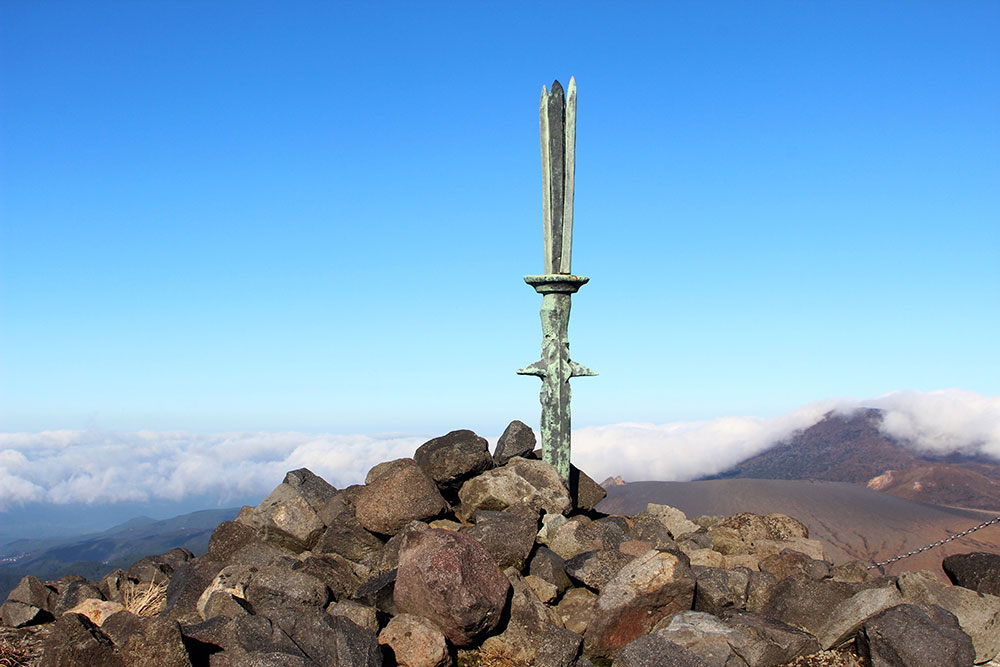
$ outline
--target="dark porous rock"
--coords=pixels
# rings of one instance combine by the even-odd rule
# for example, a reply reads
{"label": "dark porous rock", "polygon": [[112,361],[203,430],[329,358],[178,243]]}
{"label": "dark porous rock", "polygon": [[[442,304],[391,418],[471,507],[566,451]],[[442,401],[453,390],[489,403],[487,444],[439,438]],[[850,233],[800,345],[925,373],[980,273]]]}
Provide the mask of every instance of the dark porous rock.
{"label": "dark porous rock", "polygon": [[591,535],[600,542],[600,548],[607,550],[617,550],[625,538],[626,531],[622,527],[617,519],[613,517],[605,517],[594,521],[585,527],[584,532],[585,535]]}
{"label": "dark porous rock", "polygon": [[[509,568],[504,572],[511,584],[510,614],[506,625],[499,634],[492,635],[483,642],[483,650],[492,656],[502,657],[514,664],[547,665],[554,667],[570,667],[578,655],[582,640],[580,635],[564,629],[556,611],[540,601],[532,589],[514,568]],[[545,647],[542,657],[537,655]]]}
{"label": "dark porous rock", "polygon": [[431,519],[446,511],[448,506],[434,482],[416,463],[408,463],[380,476],[364,488],[354,501],[356,517],[361,526],[372,533],[387,535],[394,535],[412,521]]}
{"label": "dark porous rock", "polygon": [[942,567],[947,575],[954,585],[961,586],[981,593],[1000,596],[1000,554],[980,552],[958,554],[946,557],[942,563]]}
{"label": "dark porous rock", "polygon": [[700,656],[657,633],[642,636],[625,645],[618,653],[614,661],[614,667],[714,667]]}
{"label": "dark porous rock", "polygon": [[[230,633],[222,655],[228,667],[257,666],[305,667],[314,665],[288,635],[275,623],[263,616],[241,616],[232,620],[229,629]],[[212,665],[216,664],[215,656],[213,656]]]}
{"label": "dark porous rock", "polygon": [[602,589],[595,604],[594,615],[585,633],[585,653],[590,656],[613,657],[624,645],[641,636],[650,632],[659,621],[670,614],[691,609],[694,597],[695,579],[689,565],[675,554],[651,550],[624,566]]}
{"label": "dark porous rock", "polygon": [[106,600],[120,601],[122,588],[128,581],[128,577],[124,570],[119,568],[105,575],[98,584],[98,588],[100,589]]}
{"label": "dark porous rock", "polygon": [[163,584],[167,583],[175,570],[185,563],[194,558],[193,553],[187,549],[175,548],[165,554],[150,556],[141,559],[129,567],[126,571],[128,578],[139,583],[148,583]]}
{"label": "dark porous rock", "polygon": [[22,578],[16,587],[9,593],[6,601],[0,608],[0,620],[5,626],[18,628],[51,621],[54,617],[53,613],[57,597],[56,591],[47,586],[35,577],[30,575]]}
{"label": "dark porous rock", "polygon": [[53,614],[57,617],[72,609],[82,602],[87,599],[92,599],[105,600],[104,596],[97,585],[82,578],[71,582],[62,589],[59,594],[54,605]]}
{"label": "dark porous rock", "polygon": [[814,580],[802,575],[796,575],[782,580],[775,586],[770,599],[760,612],[805,630],[815,635],[823,629],[831,611],[841,603],[854,595],[858,589],[856,584],[826,580]]}
{"label": "dark porous rock", "polygon": [[355,601],[375,608],[379,611],[391,615],[396,615],[398,611],[394,597],[397,574],[397,570],[394,569],[372,577],[358,587],[351,599]]}
{"label": "dark porous rock", "polygon": [[574,508],[584,511],[592,511],[607,495],[607,491],[585,473],[571,464],[570,468],[569,485],[570,494]]}
{"label": "dark porous rock", "polygon": [[696,579],[694,610],[720,615],[726,610],[744,608],[747,600],[747,592],[753,572],[746,568],[728,569],[693,565],[692,571]]}
{"label": "dark porous rock", "polygon": [[212,582],[224,565],[222,562],[200,557],[186,563],[174,572],[165,591],[165,606],[162,616],[184,623],[196,623],[201,621],[197,607],[197,603],[202,593]]}
{"label": "dark porous rock", "polygon": [[394,597],[398,611],[424,616],[438,626],[455,646],[468,646],[479,636],[494,629],[499,621],[507,600],[510,584],[488,551],[475,540],[459,533],[437,529],[408,533],[400,552]]}
{"label": "dark porous rock", "polygon": [[494,558],[500,568],[504,569],[511,566],[521,570],[532,550],[537,530],[537,522],[523,516],[507,512],[477,512],[475,526],[462,528],[460,532],[480,542]]}
{"label": "dark porous rock", "polygon": [[328,590],[324,582],[305,572],[276,567],[263,567],[253,571],[245,590],[245,598],[256,612],[267,615],[272,610],[278,608],[310,608],[325,609],[330,599]]}
{"label": "dark porous rock", "polygon": [[677,548],[676,542],[664,522],[653,515],[646,512],[642,512],[633,517],[633,528],[626,534],[625,539],[641,541],[651,543],[654,549],[664,550]]}
{"label": "dark porous rock", "polygon": [[408,524],[401,530],[387,541],[380,554],[375,569],[375,574],[379,574],[394,570],[398,567],[399,557],[399,552],[406,537],[411,532],[427,530],[431,527],[422,521],[413,521]]}
{"label": "dark porous rock", "polygon": [[570,510],[571,504],[568,489],[554,468],[546,462],[514,457],[504,466],[487,471],[467,481],[459,491],[460,507],[458,511],[467,519],[480,510],[503,510],[512,505],[524,504],[537,511],[559,514]]}
{"label": "dark porous rock", "polygon": [[750,580],[747,587],[746,600],[746,610],[753,612],[761,612],[774,596],[778,581],[776,577],[769,573],[752,570],[750,573]]}
{"label": "dark porous rock", "polygon": [[916,605],[902,604],[886,610],[865,622],[856,637],[856,645],[865,665],[873,667],[940,667],[946,665],[950,667],[971,667],[976,656],[971,638],[961,630],[953,616],[947,624],[937,623]]}
{"label": "dark porous rock", "polygon": [[331,592],[335,600],[350,598],[364,581],[359,575],[357,565],[337,554],[315,554],[306,557],[295,564],[292,569],[309,575],[324,583]]}
{"label": "dark porous rock", "polygon": [[499,439],[493,455],[493,460],[496,466],[504,466],[512,457],[526,457],[533,452],[537,441],[533,430],[521,421],[514,420],[507,427]]}
{"label": "dark porous rock", "polygon": [[774,574],[779,581],[788,577],[799,574],[815,580],[827,578],[832,575],[832,565],[828,562],[814,559],[799,552],[786,549],[780,553],[771,555],[759,561],[759,570]]}
{"label": "dark porous rock", "polygon": [[780,621],[762,615],[744,611],[734,610],[724,614],[725,623],[731,628],[741,633],[746,638],[746,644],[741,655],[750,665],[780,665],[799,657],[817,652],[821,648],[816,638],[812,635]]}
{"label": "dark porous rock", "polygon": [[39,664],[43,667],[125,667],[125,663],[111,639],[86,617],[79,614],[65,614],[55,622],[51,635],[42,644],[42,658]]}
{"label": "dark porous rock", "polygon": [[584,552],[566,561],[565,568],[567,574],[573,579],[596,591],[600,591],[608,581],[626,565],[633,560],[633,557],[615,550],[600,550]]}
{"label": "dark porous rock", "polygon": [[[116,639],[121,655],[126,666],[153,665],[160,667],[191,667],[191,663],[178,622],[156,617],[145,618],[133,617],[140,621],[138,631],[129,633],[122,641]],[[106,626],[116,618],[128,614],[128,612],[118,612],[104,622]]]}
{"label": "dark porous rock", "polygon": [[307,609],[281,608],[272,611],[268,618],[287,635],[312,664],[348,667],[379,667],[384,664],[375,633],[354,623],[343,616],[333,616],[320,609],[311,608]]}
{"label": "dark porous rock", "polygon": [[529,573],[548,582],[556,587],[558,594],[562,593],[572,586],[571,582],[565,570],[565,560],[546,546],[538,546],[529,562]]}
{"label": "dark porous rock", "polygon": [[488,441],[469,430],[457,430],[426,442],[417,449],[413,457],[416,462],[435,482],[443,490],[457,491],[463,482],[493,467],[493,459],[490,455]]}
{"label": "dark porous rock", "polygon": [[307,469],[303,468],[287,473],[283,481],[253,510],[251,521],[265,541],[271,542],[282,548],[298,553],[312,548],[321,535],[325,527],[318,514],[325,503],[336,494],[336,489]]}
{"label": "dark porous rock", "polygon": [[214,560],[229,563],[234,559],[235,555],[251,545],[263,545],[274,554],[283,553],[272,545],[263,542],[254,528],[243,523],[232,521],[224,521],[217,526],[210,537],[207,558]]}
{"label": "dark porous rock", "polygon": [[326,503],[320,513],[320,517],[327,527],[312,551],[319,553],[334,553],[354,562],[374,566],[383,547],[383,542],[363,527],[357,520],[354,507],[342,494],[338,494]]}

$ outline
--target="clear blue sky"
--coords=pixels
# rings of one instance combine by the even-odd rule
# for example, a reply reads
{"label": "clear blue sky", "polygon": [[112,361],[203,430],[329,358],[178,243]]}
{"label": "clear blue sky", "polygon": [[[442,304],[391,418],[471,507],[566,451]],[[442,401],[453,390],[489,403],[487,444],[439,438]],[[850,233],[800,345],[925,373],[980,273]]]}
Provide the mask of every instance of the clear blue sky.
{"label": "clear blue sky", "polygon": [[82,428],[436,433],[466,426],[495,436],[511,418],[536,422],[538,381],[513,374],[540,354],[539,298],[521,277],[542,270],[541,199],[537,106],[541,86],[576,75],[579,91],[574,271],[592,278],[575,298],[570,330],[574,358],[602,375],[574,381],[574,425],[776,414],[819,399],[955,387],[985,395],[1000,395],[1000,240],[1000,4],[991,2],[550,3],[66,2],[7,0],[0,13],[0,431]]}

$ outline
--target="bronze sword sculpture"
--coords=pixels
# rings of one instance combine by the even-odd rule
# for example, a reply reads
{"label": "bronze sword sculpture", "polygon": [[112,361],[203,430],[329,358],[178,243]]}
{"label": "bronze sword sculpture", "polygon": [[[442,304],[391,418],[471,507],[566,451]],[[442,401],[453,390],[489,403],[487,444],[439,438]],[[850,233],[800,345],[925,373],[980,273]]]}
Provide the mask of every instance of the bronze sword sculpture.
{"label": "bronze sword sculpture", "polygon": [[571,360],[569,356],[568,327],[572,296],[589,278],[571,274],[571,256],[575,167],[576,82],[572,77],[565,95],[559,81],[554,81],[550,92],[543,87],[540,106],[545,262],[545,275],[525,276],[524,280],[543,296],[541,319],[543,336],[541,360],[517,371],[521,375],[534,375],[541,378],[541,434],[543,459],[555,467],[560,476],[568,482],[570,475],[571,421],[570,406],[570,377],[593,376],[597,373]]}

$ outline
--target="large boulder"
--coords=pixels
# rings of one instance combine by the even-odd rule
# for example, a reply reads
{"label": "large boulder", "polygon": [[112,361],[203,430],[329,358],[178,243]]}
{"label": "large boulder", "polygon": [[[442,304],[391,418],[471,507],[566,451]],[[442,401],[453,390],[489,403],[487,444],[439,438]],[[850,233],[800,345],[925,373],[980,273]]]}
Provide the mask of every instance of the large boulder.
{"label": "large boulder", "polygon": [[459,533],[438,529],[429,529],[408,534],[401,548],[393,598],[400,612],[415,614],[430,619],[455,646],[468,646],[481,635],[494,629],[499,622],[511,585],[488,551],[475,540]]}
{"label": "large boulder", "polygon": [[753,573],[745,568],[728,569],[695,565],[693,561],[691,568],[696,580],[696,590],[693,608],[697,611],[707,612],[719,616],[725,611],[731,609],[740,609],[746,607],[748,587]]}
{"label": "large boulder", "polygon": [[687,649],[700,657],[711,667],[723,667],[740,663],[748,648],[749,643],[743,634],[725,624],[718,617],[704,612],[684,611],[672,616],[667,623],[662,623],[655,633]]}
{"label": "large boulder", "polygon": [[796,575],[779,581],[772,591],[771,598],[760,611],[778,620],[800,628],[815,635],[825,627],[829,619],[830,612],[858,591],[857,585],[829,580],[814,580],[802,575]]}
{"label": "large boulder", "polygon": [[650,550],[624,567],[603,587],[596,601],[594,615],[585,633],[585,653],[590,656],[613,657],[622,647],[642,635],[649,633],[658,622],[669,614],[691,609],[694,597],[695,578],[686,562],[673,553]]}
{"label": "large boulder", "polygon": [[980,552],[957,554],[945,558],[942,563],[942,567],[953,584],[982,593],[996,596],[1000,596],[1000,554]]}
{"label": "large boulder", "polygon": [[956,616],[963,631],[971,637],[976,651],[976,663],[989,661],[1000,653],[1000,597],[975,592],[959,586],[953,586],[940,582],[934,574],[928,571],[904,572],[898,576],[897,584],[905,602],[913,604],[939,605]]}
{"label": "large boulder", "polygon": [[865,664],[874,667],[970,667],[976,657],[971,638],[960,629],[954,616],[940,609],[931,611],[937,618],[933,618],[918,606],[907,604],[901,604],[890,608],[869,619],[857,633],[856,644]]}
{"label": "large boulder", "polygon": [[311,549],[319,538],[325,527],[318,514],[323,505],[336,493],[336,489],[307,469],[303,468],[287,473],[284,479],[252,512],[250,520],[264,539],[296,553]]}
{"label": "large boulder", "polygon": [[572,508],[568,490],[556,471],[550,464],[540,461],[514,457],[504,466],[487,471],[465,482],[458,493],[461,504],[459,511],[466,520],[479,510],[503,510],[513,505],[522,504],[536,511],[541,510],[547,513],[562,513]]}
{"label": "large boulder", "polygon": [[671,641],[661,634],[655,633],[642,636],[630,642],[619,651],[614,661],[614,667],[664,667],[668,665],[672,667],[713,667],[700,656],[686,648]]}
{"label": "large boulder", "polygon": [[354,501],[356,518],[363,528],[373,533],[385,535],[394,535],[412,521],[430,519],[446,511],[449,507],[434,482],[414,461],[407,462],[377,477],[358,494]]}
{"label": "large boulder", "polygon": [[619,551],[602,549],[593,551],[583,552],[566,561],[565,568],[567,574],[575,580],[594,590],[599,591],[626,565],[633,560],[632,556],[624,554]]}
{"label": "large boulder", "polygon": [[457,491],[464,481],[493,467],[493,459],[490,454],[488,442],[470,430],[457,430],[426,442],[417,449],[413,457],[417,464],[444,490]]}

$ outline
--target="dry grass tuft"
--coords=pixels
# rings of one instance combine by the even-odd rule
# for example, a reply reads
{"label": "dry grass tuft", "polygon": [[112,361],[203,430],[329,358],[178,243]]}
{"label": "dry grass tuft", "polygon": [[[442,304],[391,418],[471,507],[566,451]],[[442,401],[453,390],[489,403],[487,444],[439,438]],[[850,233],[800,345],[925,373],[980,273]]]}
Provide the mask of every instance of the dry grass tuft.
{"label": "dry grass tuft", "polygon": [[459,652],[458,667],[532,667],[529,663],[521,660],[514,659],[502,651],[491,647],[484,647],[477,650]]}
{"label": "dry grass tuft", "polygon": [[29,654],[26,649],[11,642],[3,636],[0,640],[0,667],[24,667],[28,664]]}
{"label": "dry grass tuft", "polygon": [[166,600],[166,585],[153,583],[143,584],[129,581],[122,587],[121,596],[122,604],[126,610],[138,616],[154,616],[158,614],[164,609]]}

